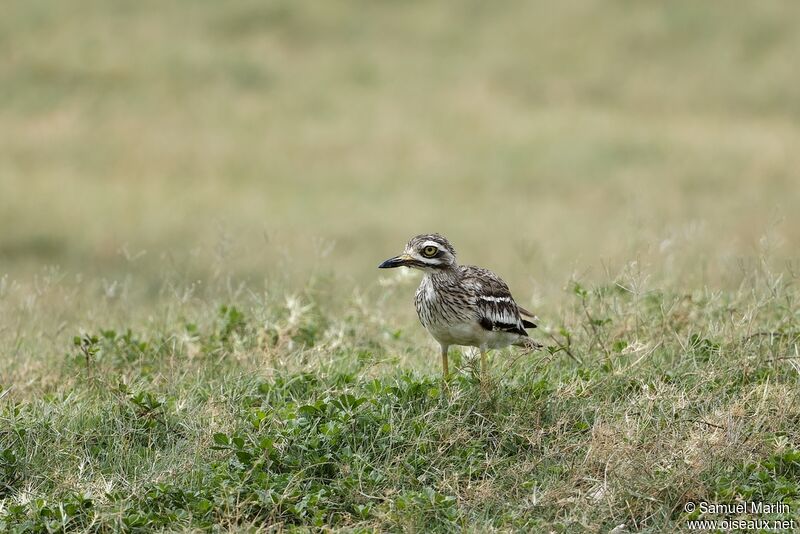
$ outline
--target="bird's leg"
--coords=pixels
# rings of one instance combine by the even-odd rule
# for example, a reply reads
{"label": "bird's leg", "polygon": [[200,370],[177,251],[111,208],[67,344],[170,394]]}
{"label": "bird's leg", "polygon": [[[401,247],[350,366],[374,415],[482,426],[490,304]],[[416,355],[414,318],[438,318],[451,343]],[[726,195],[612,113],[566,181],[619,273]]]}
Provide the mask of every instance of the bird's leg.
{"label": "bird's leg", "polygon": [[481,346],[481,361],[480,378],[481,388],[485,393],[489,385],[487,363],[487,349]]}
{"label": "bird's leg", "polygon": [[449,375],[448,356],[448,352],[449,346],[442,344],[441,347],[442,365],[443,373],[443,377],[446,381]]}

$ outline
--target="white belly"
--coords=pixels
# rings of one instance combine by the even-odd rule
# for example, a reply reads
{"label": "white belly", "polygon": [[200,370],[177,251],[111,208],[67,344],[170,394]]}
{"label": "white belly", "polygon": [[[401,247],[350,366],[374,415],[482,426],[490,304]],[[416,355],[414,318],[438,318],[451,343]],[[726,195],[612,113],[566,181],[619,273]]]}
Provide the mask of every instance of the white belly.
{"label": "white belly", "polygon": [[470,346],[482,348],[489,348],[493,349],[505,347],[517,341],[521,336],[517,334],[503,331],[490,331],[483,328],[476,322],[468,322],[464,323],[454,324],[449,325],[431,324],[427,326],[427,329],[440,344],[451,345]]}

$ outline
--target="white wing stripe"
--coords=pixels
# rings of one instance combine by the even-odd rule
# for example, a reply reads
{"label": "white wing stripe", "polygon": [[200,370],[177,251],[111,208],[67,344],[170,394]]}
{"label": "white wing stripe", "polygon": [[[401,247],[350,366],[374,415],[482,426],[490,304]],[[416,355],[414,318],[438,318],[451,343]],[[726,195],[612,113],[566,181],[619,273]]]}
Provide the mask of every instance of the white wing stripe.
{"label": "white wing stripe", "polygon": [[479,298],[486,301],[493,302],[510,302],[513,300],[509,297],[502,296],[500,297],[492,296],[480,295]]}
{"label": "white wing stripe", "polygon": [[518,318],[509,310],[504,309],[502,310],[485,310],[487,318],[494,322],[498,323],[515,325],[519,324]]}

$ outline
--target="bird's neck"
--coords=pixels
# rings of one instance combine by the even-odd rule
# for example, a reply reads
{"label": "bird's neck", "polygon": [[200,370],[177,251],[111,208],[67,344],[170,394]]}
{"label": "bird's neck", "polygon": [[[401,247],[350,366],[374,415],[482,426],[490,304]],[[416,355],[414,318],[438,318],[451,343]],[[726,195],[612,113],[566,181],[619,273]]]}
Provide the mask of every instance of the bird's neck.
{"label": "bird's neck", "polygon": [[435,271],[427,272],[425,276],[437,283],[449,282],[453,282],[458,280],[460,276],[460,270],[457,265],[454,264],[442,269],[436,269]]}

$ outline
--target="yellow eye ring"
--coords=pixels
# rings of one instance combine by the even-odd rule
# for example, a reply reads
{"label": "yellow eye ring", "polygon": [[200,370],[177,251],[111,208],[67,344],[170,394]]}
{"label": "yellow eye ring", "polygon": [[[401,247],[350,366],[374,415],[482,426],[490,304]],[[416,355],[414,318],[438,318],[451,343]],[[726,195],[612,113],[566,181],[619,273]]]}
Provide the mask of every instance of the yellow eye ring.
{"label": "yellow eye ring", "polygon": [[429,258],[434,256],[438,251],[437,247],[433,246],[426,246],[422,251],[422,255]]}

